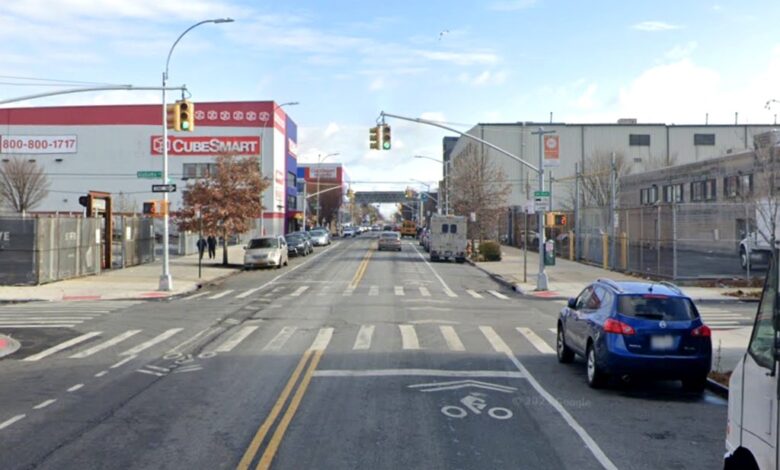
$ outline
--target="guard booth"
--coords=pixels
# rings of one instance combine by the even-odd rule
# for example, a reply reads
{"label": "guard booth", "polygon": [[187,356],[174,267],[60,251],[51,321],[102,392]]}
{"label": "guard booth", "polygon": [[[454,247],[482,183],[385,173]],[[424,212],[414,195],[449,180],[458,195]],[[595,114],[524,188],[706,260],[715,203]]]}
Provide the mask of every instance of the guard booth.
{"label": "guard booth", "polygon": [[89,191],[88,195],[79,197],[79,203],[86,208],[86,218],[99,218],[100,222],[100,235],[99,239],[101,244],[101,269],[111,269],[112,265],[112,252],[113,234],[112,211],[111,197],[110,193],[97,191]]}

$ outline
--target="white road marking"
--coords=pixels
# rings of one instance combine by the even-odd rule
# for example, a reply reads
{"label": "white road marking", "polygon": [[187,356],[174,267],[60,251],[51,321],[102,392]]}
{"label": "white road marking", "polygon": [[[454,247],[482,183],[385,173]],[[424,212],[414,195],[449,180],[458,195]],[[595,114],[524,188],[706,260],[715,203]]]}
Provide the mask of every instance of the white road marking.
{"label": "white road marking", "polygon": [[453,326],[444,325],[439,327],[440,330],[446,342],[449,349],[453,351],[465,351],[465,347],[457,334]]}
{"label": "white road marking", "polygon": [[374,285],[370,286],[368,295],[371,296],[378,296],[379,292],[379,288],[377,285]]}
{"label": "white road marking", "polygon": [[50,324],[46,323],[40,324],[7,324],[0,322],[0,327],[5,328],[74,328],[77,324],[62,324],[56,323]]}
{"label": "white road marking", "polygon": [[233,335],[227,340],[213,351],[216,352],[229,352],[233,350],[239,343],[245,339],[256,330],[258,329],[258,326],[245,326]]}
{"label": "white road marking", "polygon": [[557,328],[548,328],[548,332],[549,331],[552,333],[557,335]]}
{"label": "white road marking", "polygon": [[187,368],[183,368],[174,370],[173,373],[182,373],[193,372],[201,370],[203,370],[203,367],[199,365],[192,365],[194,366],[190,366]]}
{"label": "white road marking", "polygon": [[537,350],[543,354],[554,354],[555,350],[551,347],[540,337],[534,332],[531,329],[523,327],[517,327],[516,330],[530,342]]}
{"label": "white road marking", "polygon": [[101,371],[95,374],[94,377],[98,378],[103,376],[107,374],[109,372],[106,370],[102,371]]}
{"label": "white road marking", "polygon": [[370,349],[371,342],[375,327],[372,325],[362,325],[359,330],[354,343],[353,350],[366,350]]}
{"label": "white road marking", "polygon": [[737,325],[740,323],[737,321],[709,321],[705,320],[704,323],[709,326],[718,326],[733,325]]}
{"label": "white road marking", "polygon": [[188,300],[195,299],[202,296],[206,295],[210,293],[209,291],[203,291],[205,292],[200,292],[183,298],[183,300]]}
{"label": "white road marking", "polygon": [[0,430],[4,429],[17,422],[25,418],[26,416],[25,414],[21,414],[13,417],[1,423],[0,424]]}
{"label": "white road marking", "polygon": [[430,291],[425,287],[423,286],[419,286],[420,295],[424,297],[430,297],[431,295]]}
{"label": "white road marking", "polygon": [[214,295],[210,297],[207,298],[210,300],[214,300],[219,299],[228,295],[234,291],[233,289],[229,289]]}
{"label": "white road marking", "polygon": [[332,328],[321,328],[318,333],[309,349],[313,351],[324,351],[327,347],[332,337],[334,329]]}
{"label": "white road marking", "polygon": [[397,296],[404,296],[405,294],[403,286],[394,286],[394,294]]}
{"label": "white road marking", "polygon": [[155,370],[163,372],[169,372],[170,370],[171,369],[159,366],[151,365],[147,365],[146,368]]}
{"label": "white road marking", "polygon": [[399,376],[420,376],[443,377],[468,377],[491,378],[524,378],[523,374],[515,371],[465,370],[414,369],[378,369],[352,370],[338,369],[336,370],[316,370],[313,375],[316,377],[366,377]]}
{"label": "white road marking", "polygon": [[349,287],[343,291],[342,295],[345,296],[352,296],[355,289],[350,287]]}
{"label": "white road marking", "polygon": [[52,321],[57,321],[61,322],[66,321],[83,321],[90,320],[96,318],[95,316],[52,316],[30,317],[23,314],[15,314],[11,315],[0,315],[0,321],[14,321],[18,320],[35,321],[39,320]]}
{"label": "white road marking", "polygon": [[103,332],[90,332],[64,342],[31,356],[26,357],[23,361],[37,361],[58,352],[80,343],[99,335]]}
{"label": "white road marking", "polygon": [[249,289],[242,293],[237,295],[236,298],[245,298],[262,289],[262,287],[258,287],[250,289]]}
{"label": "white road marking", "polygon": [[473,290],[469,289],[466,289],[466,292],[474,298],[478,298],[479,299],[483,298],[483,296],[477,292]]}
{"label": "white road marking", "polygon": [[183,328],[174,328],[168,330],[154,338],[151,339],[136,346],[135,347],[121,353],[119,354],[123,356],[135,355],[146,349],[151,347],[177,334],[183,330]]}
{"label": "white road marking", "polygon": [[309,289],[309,285],[305,285],[300,287],[290,294],[290,297],[297,297],[301,295],[304,292]]}
{"label": "white road marking", "polygon": [[447,296],[452,297],[457,297],[457,294],[454,293],[441,277],[435,270],[431,264],[425,258],[415,245],[413,245],[414,250],[423,261],[430,269],[434,275],[439,281],[443,287],[445,292]]}
{"label": "white road marking", "polygon": [[54,399],[48,399],[33,407],[33,409],[39,410],[44,408],[56,402],[58,400]]}
{"label": "white road marking", "polygon": [[263,349],[263,351],[278,351],[289,339],[293,335],[297,329],[297,327],[291,326],[285,326]]}
{"label": "white road marking", "polygon": [[420,349],[418,337],[415,330],[415,326],[408,324],[402,324],[398,326],[401,334],[402,344],[402,349],[407,350],[415,350]]}
{"label": "white road marking", "polygon": [[283,287],[285,286],[278,286],[274,288],[268,293],[276,293],[285,288]]}
{"label": "white road marking", "polygon": [[81,383],[70,387],[70,388],[67,389],[67,392],[74,392],[82,388],[84,385],[85,384]]}
{"label": "white road marking", "polygon": [[156,372],[150,371],[143,369],[138,369],[137,372],[143,373],[145,374],[152,375],[156,376],[161,377],[165,376],[165,374]]}
{"label": "white road marking", "polygon": [[117,368],[134,359],[138,356],[136,355],[131,355],[127,357],[126,357],[118,362],[109,367],[111,369]]}
{"label": "white road marking", "polygon": [[179,349],[196,340],[201,336],[208,332],[212,328],[208,327],[195,334],[195,335],[187,339],[169,351],[167,353],[178,353]]}
{"label": "white road marking", "polygon": [[497,352],[504,353],[507,357],[524,376],[537,393],[543,397],[561,416],[564,420],[578,435],[583,441],[599,463],[607,470],[617,470],[617,468],[601,449],[595,441],[587,432],[572,416],[563,406],[559,401],[543,388],[514,355],[514,354],[507,344],[501,339],[492,327],[486,326],[480,326],[479,328]]}
{"label": "white road marking", "polygon": [[494,290],[487,290],[489,291],[486,291],[495,297],[503,300],[507,300],[510,298],[505,295],[501,293]]}
{"label": "white road marking", "polygon": [[130,330],[111,339],[85,350],[70,356],[70,358],[82,358],[87,357],[104,349],[108,348],[117,344],[129,338],[142,331],[143,330]]}
{"label": "white road marking", "polygon": [[413,320],[408,323],[415,324],[449,324],[456,325],[460,322],[448,320],[432,319],[424,319],[420,320]]}

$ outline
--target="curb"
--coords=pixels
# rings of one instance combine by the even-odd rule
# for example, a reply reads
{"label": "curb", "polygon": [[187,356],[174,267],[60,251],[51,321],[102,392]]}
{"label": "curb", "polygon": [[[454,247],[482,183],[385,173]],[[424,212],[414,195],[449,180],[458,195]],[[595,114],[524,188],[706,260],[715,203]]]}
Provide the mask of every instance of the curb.
{"label": "curb", "polygon": [[4,335],[0,334],[0,358],[7,356],[14,353],[21,347],[20,343],[14,339]]}
{"label": "curb", "polygon": [[729,395],[729,388],[709,378],[707,380],[706,389],[723,398],[727,399]]}

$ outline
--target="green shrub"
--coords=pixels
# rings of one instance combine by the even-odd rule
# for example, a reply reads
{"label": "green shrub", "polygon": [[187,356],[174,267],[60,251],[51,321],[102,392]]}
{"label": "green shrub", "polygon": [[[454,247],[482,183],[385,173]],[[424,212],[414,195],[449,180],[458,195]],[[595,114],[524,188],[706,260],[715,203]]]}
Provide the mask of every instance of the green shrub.
{"label": "green shrub", "polygon": [[499,243],[495,241],[484,241],[479,245],[479,249],[480,253],[485,261],[501,261],[501,248]]}

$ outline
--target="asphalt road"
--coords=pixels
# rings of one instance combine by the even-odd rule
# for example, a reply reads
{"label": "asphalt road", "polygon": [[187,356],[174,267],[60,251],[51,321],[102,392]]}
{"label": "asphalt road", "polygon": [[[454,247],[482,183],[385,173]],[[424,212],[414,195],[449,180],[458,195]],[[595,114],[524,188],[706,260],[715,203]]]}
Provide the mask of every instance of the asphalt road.
{"label": "asphalt road", "polygon": [[614,384],[604,391],[586,387],[584,362],[561,366],[553,355],[556,302],[518,298],[469,265],[427,262],[413,242],[404,242],[402,253],[374,251],[375,241],[367,237],[339,242],[308,257],[292,260],[286,269],[245,272],[189,296],[172,300],[105,304],[88,302],[68,313],[36,313],[34,307],[0,310],[0,322],[52,315],[82,317],[76,325],[23,328],[23,349],[0,362],[0,468],[67,468],[306,468],[443,469],[458,468],[597,469],[718,468],[722,462],[726,403],[711,395],[685,395],[675,383]]}

